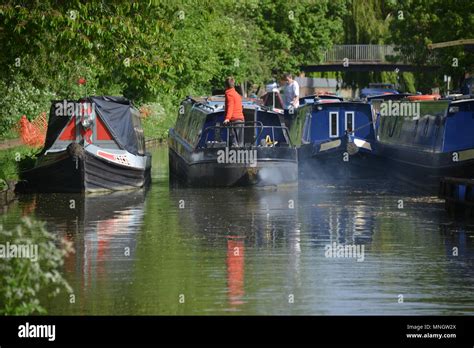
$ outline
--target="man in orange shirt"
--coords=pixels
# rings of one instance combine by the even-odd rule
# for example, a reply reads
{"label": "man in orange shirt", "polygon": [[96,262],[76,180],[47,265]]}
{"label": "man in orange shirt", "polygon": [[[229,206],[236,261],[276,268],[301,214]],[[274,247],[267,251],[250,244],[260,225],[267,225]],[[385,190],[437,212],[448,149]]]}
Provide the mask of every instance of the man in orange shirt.
{"label": "man in orange shirt", "polygon": [[225,116],[224,125],[231,124],[233,127],[232,147],[233,146],[243,147],[244,143],[244,121],[245,121],[243,113],[242,98],[235,89],[235,81],[233,77],[228,77],[225,81]]}

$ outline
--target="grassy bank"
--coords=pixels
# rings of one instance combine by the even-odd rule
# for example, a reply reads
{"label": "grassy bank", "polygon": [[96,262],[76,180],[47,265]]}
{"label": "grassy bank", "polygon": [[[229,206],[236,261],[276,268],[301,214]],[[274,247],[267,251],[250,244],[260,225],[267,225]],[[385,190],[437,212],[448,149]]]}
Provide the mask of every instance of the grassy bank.
{"label": "grassy bank", "polygon": [[150,103],[141,106],[140,110],[142,117],[142,124],[144,131],[145,137],[147,140],[152,139],[162,141],[167,139],[169,128],[173,127],[176,120],[177,108],[172,100],[163,99],[161,102]]}
{"label": "grassy bank", "polygon": [[8,149],[0,150],[0,192],[7,187],[6,182],[9,181],[15,181],[19,179],[19,173],[21,168],[31,167],[35,159],[36,154],[41,150],[25,146],[16,146]]}

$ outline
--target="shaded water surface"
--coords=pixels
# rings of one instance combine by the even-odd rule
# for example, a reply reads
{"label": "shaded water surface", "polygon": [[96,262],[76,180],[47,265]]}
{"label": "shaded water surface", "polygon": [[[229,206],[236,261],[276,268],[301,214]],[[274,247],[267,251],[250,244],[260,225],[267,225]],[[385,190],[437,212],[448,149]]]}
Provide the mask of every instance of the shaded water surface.
{"label": "shaded water surface", "polygon": [[[337,184],[302,180],[298,187],[274,190],[249,188],[222,189],[172,188],[168,182],[167,150],[163,148],[153,149],[153,183],[148,191],[131,192],[94,196],[63,194],[22,196],[6,213],[12,226],[17,217],[29,214],[47,222],[48,230],[72,240],[76,251],[65,262],[65,276],[75,291],[76,303],[70,304],[66,294],[45,301],[49,314],[297,314],[400,314],[404,315],[433,314],[474,314],[474,260],[474,227],[451,220],[444,212],[442,200],[411,191],[410,187],[382,180],[354,180]],[[356,246],[358,253],[337,253],[344,246]]]}

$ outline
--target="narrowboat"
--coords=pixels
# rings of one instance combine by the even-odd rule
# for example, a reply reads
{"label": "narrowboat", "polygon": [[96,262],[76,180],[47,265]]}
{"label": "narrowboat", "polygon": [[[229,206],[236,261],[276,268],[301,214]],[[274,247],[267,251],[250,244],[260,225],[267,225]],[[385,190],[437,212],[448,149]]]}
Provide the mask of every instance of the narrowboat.
{"label": "narrowboat", "polygon": [[288,115],[290,127],[290,136],[297,144],[300,173],[303,177],[313,177],[329,179],[341,179],[347,177],[361,177],[374,175],[376,171],[375,129],[373,122],[373,112],[370,104],[358,102],[341,101],[336,99],[331,102],[327,100],[321,102],[307,103],[297,109],[292,117]]}
{"label": "narrowboat", "polygon": [[474,130],[474,99],[468,98],[459,100],[445,100],[387,101],[373,102],[377,115],[377,147],[379,155],[383,157],[385,164],[391,173],[402,179],[408,180],[417,186],[435,192],[438,188],[441,177],[454,177],[469,178],[474,176],[474,139],[472,135]]}
{"label": "narrowboat", "polygon": [[127,190],[144,187],[150,180],[151,156],[146,152],[144,136],[139,113],[129,100],[121,97],[102,97],[89,97],[76,101],[53,101],[50,110],[45,144],[33,168],[20,173],[21,182],[18,186],[18,191],[57,192],[94,192]]}
{"label": "narrowboat", "polygon": [[297,183],[297,152],[290,139],[288,130],[284,123],[284,118],[282,113],[272,111],[254,100],[243,99],[243,111],[245,120],[243,145],[234,147],[231,140],[233,125],[223,125],[224,117],[224,99],[222,95],[205,98],[195,99],[188,97],[181,103],[175,127],[169,130],[169,153],[170,179],[174,182],[180,183],[190,186],[213,186],[220,187],[253,185],[260,186],[275,186]]}

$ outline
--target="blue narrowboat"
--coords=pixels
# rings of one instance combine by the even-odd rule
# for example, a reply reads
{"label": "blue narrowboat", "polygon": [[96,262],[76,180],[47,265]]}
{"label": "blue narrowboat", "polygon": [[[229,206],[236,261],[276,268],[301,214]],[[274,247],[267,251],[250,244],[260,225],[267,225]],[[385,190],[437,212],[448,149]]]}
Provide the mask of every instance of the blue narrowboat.
{"label": "blue narrowboat", "polygon": [[275,112],[262,105],[256,100],[243,99],[244,125],[244,137],[243,146],[233,146],[231,141],[233,125],[223,125],[225,111],[223,95],[196,99],[189,97],[181,102],[175,127],[169,130],[169,154],[170,176],[173,181],[191,186],[212,186],[219,187],[252,185],[261,186],[274,186],[288,184],[296,184],[298,179],[297,149],[291,142],[288,129],[285,125],[283,113]]}
{"label": "blue narrowboat", "polygon": [[457,100],[417,101],[381,101],[377,103],[373,101],[374,108],[377,113],[377,150],[390,172],[403,179],[409,180],[414,184],[430,190],[437,190],[440,178],[448,176],[453,177],[473,177],[474,173],[474,99],[465,99]]}
{"label": "blue narrowboat", "polygon": [[338,179],[344,177],[372,175],[373,162],[376,158],[375,153],[375,131],[373,123],[373,115],[371,105],[366,103],[335,100],[331,102],[327,100],[323,102],[306,103],[294,111],[294,115],[287,115],[290,126],[290,137],[295,140],[298,148],[298,157],[301,174],[306,177],[321,177]]}

